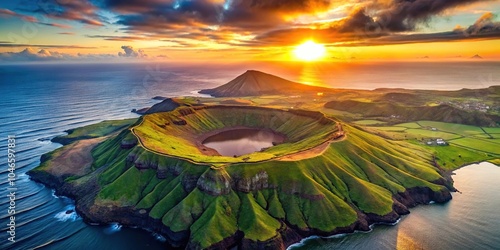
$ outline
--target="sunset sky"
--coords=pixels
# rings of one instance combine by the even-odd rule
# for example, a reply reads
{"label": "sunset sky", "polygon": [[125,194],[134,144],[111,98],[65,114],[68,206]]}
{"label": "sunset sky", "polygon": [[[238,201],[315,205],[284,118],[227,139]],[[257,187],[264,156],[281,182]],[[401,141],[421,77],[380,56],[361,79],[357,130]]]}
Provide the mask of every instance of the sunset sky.
{"label": "sunset sky", "polygon": [[46,0],[32,1],[14,0],[0,2],[0,62],[75,60],[170,60],[174,61],[211,60],[229,61],[233,60],[274,61],[301,60],[292,53],[297,46],[309,41],[324,45],[326,51],[320,60],[381,60],[430,58],[435,59],[446,59],[469,58],[477,54],[486,59],[500,60],[500,11],[500,1],[482,0],[374,0],[370,1],[348,0],[338,1],[316,0],[143,0],[120,1],[116,0]]}

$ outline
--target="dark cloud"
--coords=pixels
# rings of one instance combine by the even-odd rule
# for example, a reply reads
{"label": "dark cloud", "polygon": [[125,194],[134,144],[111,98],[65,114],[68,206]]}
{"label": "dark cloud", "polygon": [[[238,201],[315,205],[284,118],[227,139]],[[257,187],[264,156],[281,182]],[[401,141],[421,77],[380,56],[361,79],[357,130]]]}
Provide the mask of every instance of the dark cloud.
{"label": "dark cloud", "polygon": [[434,16],[442,13],[447,10],[473,3],[482,1],[480,0],[395,0],[390,2],[390,4],[373,4],[366,7],[368,9],[376,11],[375,17],[381,28],[392,31],[410,31],[415,29],[418,24],[429,21]]}
{"label": "dark cloud", "polygon": [[[339,1],[323,0],[227,0],[223,1],[207,0],[41,0],[37,3],[23,6],[23,13],[40,13],[49,18],[76,21],[86,25],[98,27],[111,23],[118,26],[118,35],[87,35],[87,37],[114,41],[132,41],[153,39],[160,40],[170,40],[178,46],[197,46],[190,41],[205,41],[238,46],[276,46],[297,44],[305,39],[313,39],[319,42],[330,43],[338,43],[347,46],[401,43],[469,39],[489,39],[497,37],[498,26],[493,20],[493,14],[483,16],[475,23],[467,28],[458,27],[454,31],[429,34],[409,34],[430,23],[433,18],[443,14],[450,10],[478,2],[487,2],[491,0],[374,0],[370,1],[350,0]],[[296,22],[295,18],[302,14],[311,15],[327,11],[339,6],[350,8],[350,13],[344,18],[332,21],[319,23]],[[65,25],[52,23],[45,20],[42,22],[31,16],[17,13],[6,9],[0,9],[0,16],[16,16],[25,20],[59,28],[69,28]],[[124,45],[120,57],[144,57],[144,53]],[[109,12],[116,14],[112,18]]]}
{"label": "dark cloud", "polygon": [[284,11],[293,11],[291,12],[297,11],[301,12],[319,9],[324,9],[330,6],[330,0],[253,0],[251,1],[245,1],[250,7],[255,8],[262,10],[268,10],[277,11],[275,10]]}
{"label": "dark cloud", "polygon": [[326,10],[330,5],[330,1],[324,0],[294,0],[290,1],[280,0],[237,0],[216,4],[212,1],[208,0],[186,1],[157,1],[153,0],[141,1],[128,1],[124,2],[112,0],[113,1],[106,1],[106,6],[121,13],[119,20],[115,23],[125,26],[124,30],[128,32],[137,32],[160,33],[167,31],[174,31],[183,30],[184,32],[188,31],[194,27],[200,27],[215,26],[235,32],[253,31],[254,32],[272,29],[287,25],[287,21],[283,17],[283,15],[292,15],[300,13],[310,13],[316,11]]}
{"label": "dark cloud", "polygon": [[479,35],[487,33],[495,32],[499,32],[500,30],[500,22],[494,22],[496,15],[495,15],[491,12],[487,12],[482,15],[474,24],[470,26],[466,29],[465,30],[455,29],[457,31],[461,31],[470,36]]}
{"label": "dark cloud", "polygon": [[56,27],[65,29],[69,29],[73,27],[70,27],[72,26],[66,25],[55,23],[51,23],[39,22],[37,23],[43,25],[47,26]]}
{"label": "dark cloud", "polygon": [[36,17],[31,16],[22,14],[12,11],[8,9],[0,9],[0,16],[8,17],[11,16],[18,17],[24,20],[25,21],[43,25],[48,26],[62,28],[67,29],[72,27],[68,25],[66,25],[55,23],[51,23],[39,21]]}
{"label": "dark cloud", "polygon": [[134,36],[117,36],[99,35],[86,35],[86,37],[93,38],[101,39],[109,41],[130,41],[145,40],[145,38],[144,37]]}
{"label": "dark cloud", "polygon": [[39,1],[27,2],[26,6],[21,7],[21,10],[28,12],[44,15],[44,16],[55,19],[60,19],[74,21],[93,26],[103,26],[103,17],[97,14],[100,9],[96,6],[90,1],[86,0],[41,0]]}
{"label": "dark cloud", "polygon": [[136,50],[131,46],[121,46],[121,48],[125,51],[123,52],[119,52],[118,55],[120,57],[125,57],[142,58],[147,57],[147,56],[142,49]]}
{"label": "dark cloud", "polygon": [[486,13],[467,29],[458,28],[454,31],[431,34],[415,34],[407,35],[406,32],[416,30],[418,24],[425,24],[430,19],[448,9],[475,2],[475,0],[432,1],[428,0],[396,0],[386,4],[373,3],[354,8],[350,14],[345,18],[328,23],[321,28],[289,28],[262,33],[245,45],[266,45],[295,44],[306,39],[312,39],[326,43],[341,43],[346,46],[377,45],[396,43],[425,42],[470,39],[487,39],[498,38],[498,25],[492,21],[495,16],[491,13]]}
{"label": "dark cloud", "polygon": [[441,42],[451,41],[470,40],[500,39],[500,22],[495,22],[493,13],[489,12],[484,14],[473,24],[466,28],[457,27],[452,31],[432,33],[402,34],[391,34],[371,39],[366,39],[362,41],[351,42],[343,44],[342,46],[367,46],[386,45],[399,44],[418,43]]}
{"label": "dark cloud", "polygon": [[[211,40],[221,43],[249,46],[254,45],[274,45],[291,44],[300,42],[304,39],[312,38],[318,41],[329,41],[339,42],[371,39],[395,35],[401,32],[414,31],[422,24],[426,24],[434,17],[452,9],[474,3],[489,0],[402,0],[348,1],[355,4],[350,14],[345,18],[327,23],[315,28],[302,27],[283,17],[304,14],[310,14],[327,10],[346,3],[346,1],[337,2],[325,0],[241,0],[227,1],[217,4],[209,0],[186,1],[178,0],[165,1],[153,0],[136,0],[128,1],[108,0],[103,3],[108,8],[121,13],[116,24],[123,25],[122,31],[132,34],[146,34],[152,38],[158,37],[195,39],[205,41]],[[231,42],[233,34],[255,35],[255,40],[242,43]],[[214,26],[215,30],[207,29]]]}
{"label": "dark cloud", "polygon": [[0,41],[0,47],[29,47],[46,48],[50,48],[69,49],[95,49],[99,47],[86,46],[68,45],[61,45],[53,44],[49,45],[41,44],[23,44],[7,42],[2,41],[1,43]]}

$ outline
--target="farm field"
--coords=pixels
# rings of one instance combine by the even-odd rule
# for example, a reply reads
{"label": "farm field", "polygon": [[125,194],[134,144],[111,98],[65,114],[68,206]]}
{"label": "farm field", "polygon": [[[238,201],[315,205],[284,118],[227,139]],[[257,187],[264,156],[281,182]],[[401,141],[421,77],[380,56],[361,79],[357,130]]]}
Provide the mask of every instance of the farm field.
{"label": "farm field", "polygon": [[[483,128],[475,126],[440,122],[426,121],[419,121],[407,123],[396,124],[392,126],[376,126],[371,124],[376,124],[374,120],[361,120],[362,124],[366,124],[365,129],[390,139],[397,140],[411,140],[415,139],[421,142],[438,139],[443,139],[452,145],[470,150],[475,150],[496,155],[500,155],[500,128]],[[358,120],[356,124],[361,125]]]}
{"label": "farm field", "polygon": [[360,120],[353,122],[358,125],[374,125],[385,124],[387,123],[382,121],[376,120]]}

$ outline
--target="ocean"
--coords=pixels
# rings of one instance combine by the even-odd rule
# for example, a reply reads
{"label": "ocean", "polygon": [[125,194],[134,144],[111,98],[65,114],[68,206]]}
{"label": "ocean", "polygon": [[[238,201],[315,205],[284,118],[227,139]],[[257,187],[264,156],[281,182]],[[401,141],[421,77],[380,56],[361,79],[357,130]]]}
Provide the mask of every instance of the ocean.
{"label": "ocean", "polygon": [[[0,95],[1,105],[0,126],[0,198],[0,249],[160,249],[164,247],[161,237],[139,229],[125,228],[115,224],[98,226],[85,224],[78,215],[70,211],[75,207],[70,199],[55,196],[52,190],[30,180],[25,173],[40,164],[40,156],[62,146],[49,140],[54,137],[63,134],[65,130],[95,123],[105,120],[138,117],[131,109],[150,106],[157,102],[151,98],[155,96],[165,96],[196,95],[196,90],[214,87],[225,83],[248,69],[255,69],[279,75],[291,80],[343,88],[370,89],[388,87],[453,90],[463,88],[481,88],[500,84],[500,64],[493,62],[475,62],[435,64],[409,62],[396,64],[362,63],[287,65],[272,63],[253,65],[240,63],[215,65],[159,63],[137,64],[55,64],[33,65],[0,65]],[[303,248],[367,248],[375,244],[382,249],[394,249],[398,242],[431,242],[415,246],[426,249],[434,248],[436,240],[452,246],[498,248],[500,244],[497,237],[500,233],[500,215],[494,212],[500,199],[495,182],[500,176],[500,168],[491,166],[479,167],[474,166],[457,170],[456,185],[463,194],[455,194],[452,201],[444,205],[432,205],[417,207],[396,226],[376,226],[372,233],[361,233],[338,238],[309,240],[303,244]],[[16,194],[15,214],[16,232],[15,243],[8,241],[9,205],[9,185],[7,165],[7,138],[10,134],[16,138],[15,153],[16,165],[14,185]],[[462,170],[471,172],[461,176]],[[466,245],[453,245],[456,241]]]}
{"label": "ocean", "polygon": [[405,216],[395,225],[374,225],[371,232],[358,232],[347,235],[339,235],[326,238],[312,237],[290,247],[289,250],[310,249],[315,250],[338,249],[354,250],[393,249],[500,249],[500,215],[497,211],[500,206],[500,195],[497,184],[500,179],[500,167],[486,162],[478,164],[472,164],[456,171],[454,176],[455,186],[461,193],[453,193],[453,198],[449,203],[440,204],[421,205],[411,209],[411,213]]}

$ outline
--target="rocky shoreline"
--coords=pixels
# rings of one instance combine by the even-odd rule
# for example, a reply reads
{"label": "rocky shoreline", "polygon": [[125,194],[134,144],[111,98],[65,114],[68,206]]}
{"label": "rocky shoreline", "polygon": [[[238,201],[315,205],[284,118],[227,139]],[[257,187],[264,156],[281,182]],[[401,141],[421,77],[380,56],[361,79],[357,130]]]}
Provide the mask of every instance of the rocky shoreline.
{"label": "rocky shoreline", "polygon": [[[321,154],[311,158],[288,161],[273,160],[247,163],[243,161],[232,164],[221,165],[188,161],[169,155],[157,154],[140,145],[132,125],[120,131],[112,130],[101,137],[90,139],[73,135],[72,140],[60,141],[67,145],[52,152],[42,155],[40,166],[27,173],[33,181],[42,183],[55,190],[57,195],[65,196],[75,200],[75,210],[87,223],[96,224],[118,223],[127,227],[138,227],[162,235],[166,240],[165,248],[210,249],[284,249],[310,236],[327,236],[370,230],[370,225],[378,223],[394,223],[409,212],[409,208],[422,204],[447,202],[452,198],[453,184],[450,173],[440,167],[430,153],[423,153],[416,158],[407,156],[417,153],[417,148],[412,145],[395,144],[347,125],[343,128],[349,133],[349,139],[330,144]],[[182,115],[215,110],[217,107],[206,107],[184,108],[178,111]],[[321,119],[322,113],[298,110],[293,114]],[[161,125],[167,122],[152,114],[155,124]],[[239,124],[230,123],[225,129],[247,125],[243,122]],[[88,135],[88,128],[76,134]],[[298,125],[290,123],[289,130]],[[252,107],[238,108],[247,111]],[[242,116],[241,121],[249,120]],[[96,130],[103,131],[99,125]]]}
{"label": "rocky shoreline", "polygon": [[[76,186],[64,181],[67,176],[56,176],[44,171],[30,172],[28,174],[32,180],[43,184],[56,191],[56,195],[69,197],[75,201],[75,210],[83,219],[86,223],[109,224],[115,222],[127,227],[135,227],[161,234],[168,241],[166,247],[193,249],[201,248],[189,241],[189,231],[174,232],[159,220],[149,217],[147,211],[143,209],[138,210],[131,207],[96,206],[94,202],[99,191],[95,175],[83,185]],[[370,225],[381,223],[390,224],[396,223],[402,215],[410,214],[409,208],[424,204],[428,204],[432,201],[438,203],[444,203],[452,199],[451,193],[447,190],[436,192],[427,187],[414,187],[393,196],[393,208],[391,212],[383,216],[367,213],[356,210],[358,214],[358,220],[349,226],[335,229],[334,231],[326,232],[314,229],[302,230],[281,220],[282,225],[275,237],[263,242],[244,239],[243,232],[238,231],[232,236],[207,248],[208,249],[227,249],[235,247],[239,249],[285,249],[291,245],[299,242],[305,238],[313,236],[325,237],[339,234],[352,233],[356,231],[370,231]],[[42,157],[42,161],[47,158]]]}

